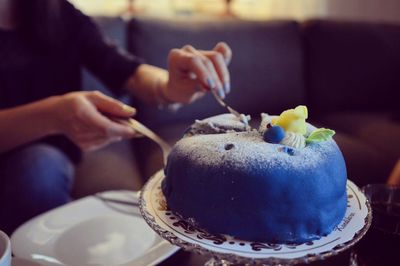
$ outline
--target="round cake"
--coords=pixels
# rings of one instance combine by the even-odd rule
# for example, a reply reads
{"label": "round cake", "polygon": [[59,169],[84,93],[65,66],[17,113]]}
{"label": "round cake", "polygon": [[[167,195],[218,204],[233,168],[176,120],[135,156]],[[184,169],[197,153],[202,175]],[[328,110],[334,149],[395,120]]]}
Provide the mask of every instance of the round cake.
{"label": "round cake", "polygon": [[263,114],[260,129],[256,130],[249,128],[232,115],[226,114],[199,121],[192,125],[181,140],[173,148],[169,156],[162,187],[169,209],[214,234],[225,234],[244,240],[272,243],[301,243],[319,238],[330,233],[344,217],[347,205],[346,184],[346,169],[344,159],[329,130],[325,129],[317,129],[309,124],[293,119],[288,124],[283,112],[279,118]]}

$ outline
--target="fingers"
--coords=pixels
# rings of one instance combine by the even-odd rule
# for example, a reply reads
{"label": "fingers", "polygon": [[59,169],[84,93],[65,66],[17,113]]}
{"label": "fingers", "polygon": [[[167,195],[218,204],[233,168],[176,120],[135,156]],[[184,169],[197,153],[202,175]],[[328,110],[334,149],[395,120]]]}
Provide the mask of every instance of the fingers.
{"label": "fingers", "polygon": [[136,109],[132,107],[103,94],[97,91],[87,93],[87,97],[96,107],[99,111],[116,116],[125,117],[130,117],[136,114]]}
{"label": "fingers", "polygon": [[214,51],[202,51],[202,52],[206,57],[210,59],[213,64],[214,68],[218,75],[219,80],[222,81],[224,91],[227,95],[230,91],[230,75],[228,70],[227,65],[223,56],[221,53]]}
{"label": "fingers", "polygon": [[221,98],[225,98],[226,90],[223,88],[229,88],[229,75],[222,55],[217,52],[213,51],[202,52],[197,50],[193,47],[189,45],[185,45],[182,49],[188,52],[198,59],[198,60],[203,66],[203,70],[205,75],[207,75],[207,84],[209,88],[214,90],[218,93]]}
{"label": "fingers", "polygon": [[[218,64],[216,68],[220,76],[224,82],[224,88],[226,93],[230,93],[230,75],[228,70],[227,67],[230,63],[232,58],[232,51],[228,45],[224,42],[220,42],[213,48],[214,54],[211,52],[207,52],[207,56],[213,58],[213,62],[217,64]],[[225,64],[221,64],[223,60]],[[221,56],[218,55],[223,55],[221,59]]]}
{"label": "fingers", "polygon": [[[136,132],[130,127],[111,120],[100,113],[95,111],[87,113],[88,122],[93,126],[97,127],[99,131],[103,133],[105,137],[120,137],[129,138],[134,136]],[[94,104],[99,111],[109,114],[121,117],[131,117],[136,113],[136,109],[120,102],[99,92],[91,92],[88,96],[89,100]]]}
{"label": "fingers", "polygon": [[95,132],[102,137],[115,137],[130,138],[134,136],[136,132],[131,128],[129,126],[120,124],[111,120],[103,115],[97,110],[94,108],[88,108],[82,115],[82,121],[84,121],[85,125],[91,132]]}
{"label": "fingers", "polygon": [[91,121],[93,124],[93,126],[97,128],[97,129],[103,137],[107,137],[111,138],[115,137],[130,138],[135,136],[136,135],[136,131],[135,131],[130,127],[110,120],[99,113],[99,114],[90,117]]}
{"label": "fingers", "polygon": [[230,92],[230,77],[227,65],[230,61],[233,54],[227,44],[220,42],[222,43],[217,44],[213,50],[209,51],[203,51],[195,49],[193,46],[187,45],[179,49],[174,49],[170,51],[168,59],[169,81],[169,88],[180,88],[175,90],[171,89],[170,92],[175,92],[175,99],[180,99],[177,101],[185,103],[191,102],[204,94],[196,94],[196,92],[209,90],[211,89],[219,94],[222,99]]}
{"label": "fingers", "polygon": [[208,81],[209,77],[208,70],[202,62],[200,57],[189,52],[183,49],[173,49],[170,54],[169,63],[170,61],[170,69],[174,70],[177,69],[180,73],[177,75],[187,75],[191,79],[197,79],[203,88],[209,88]]}
{"label": "fingers", "polygon": [[213,50],[222,54],[224,58],[225,64],[228,65],[230,64],[232,57],[232,51],[228,45],[224,42],[219,42],[214,48]]}
{"label": "fingers", "polygon": [[59,117],[60,123],[60,132],[70,139],[80,147],[85,150],[89,147],[100,147],[112,142],[118,141],[122,139],[136,137],[137,133],[130,127],[114,121],[102,114],[112,114],[111,117],[119,117],[125,119],[120,117],[130,117],[137,111],[134,108],[126,106],[122,103],[99,92],[71,92],[60,97],[58,108],[64,111]]}
{"label": "fingers", "polygon": [[[90,121],[90,126],[86,125],[82,126],[79,130],[81,134],[74,135],[73,140],[82,150],[86,151],[90,151],[99,149],[112,143],[120,141],[126,138],[137,137],[137,133],[133,130],[129,128],[125,129],[126,128],[122,124],[122,128],[115,128],[113,126],[114,122],[111,122],[112,126],[107,123],[103,125],[97,121],[94,126]],[[117,124],[117,127],[120,127],[121,125]],[[123,131],[128,130],[125,132]]]}

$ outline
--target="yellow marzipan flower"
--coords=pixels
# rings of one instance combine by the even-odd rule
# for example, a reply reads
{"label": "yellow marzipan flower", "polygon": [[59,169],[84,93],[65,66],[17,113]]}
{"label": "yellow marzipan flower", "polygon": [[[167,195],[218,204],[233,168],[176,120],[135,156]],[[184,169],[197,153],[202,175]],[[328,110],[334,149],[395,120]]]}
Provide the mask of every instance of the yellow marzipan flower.
{"label": "yellow marzipan flower", "polygon": [[273,125],[277,125],[281,127],[287,132],[291,132],[300,134],[304,135],[307,131],[306,123],[305,121],[308,117],[308,111],[306,106],[302,105],[298,106],[294,109],[290,109],[285,111],[281,113],[279,117],[275,118],[272,119],[272,123]]}

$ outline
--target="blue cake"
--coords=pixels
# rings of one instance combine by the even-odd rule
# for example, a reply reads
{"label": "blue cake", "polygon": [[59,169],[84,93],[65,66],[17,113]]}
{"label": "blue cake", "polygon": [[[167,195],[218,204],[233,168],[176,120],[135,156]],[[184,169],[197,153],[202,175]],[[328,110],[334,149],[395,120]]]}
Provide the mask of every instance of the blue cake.
{"label": "blue cake", "polygon": [[306,114],[301,118],[297,118],[289,113],[276,117],[263,114],[259,130],[250,129],[229,113],[200,121],[192,125],[182,139],[176,143],[169,156],[162,187],[169,209],[194,222],[200,227],[214,234],[225,234],[240,239],[259,242],[276,243],[301,243],[320,238],[330,233],[344,217],[347,205],[346,184],[347,175],[344,159],[337,145],[331,137],[335,132],[327,129],[318,129],[306,123],[307,109],[303,110]]}

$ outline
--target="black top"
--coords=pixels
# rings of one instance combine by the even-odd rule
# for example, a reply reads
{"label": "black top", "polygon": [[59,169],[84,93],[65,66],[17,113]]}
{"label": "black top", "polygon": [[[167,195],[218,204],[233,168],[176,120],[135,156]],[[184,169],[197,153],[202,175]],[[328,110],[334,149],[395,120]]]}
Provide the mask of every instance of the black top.
{"label": "black top", "polygon": [[[0,109],[12,107],[30,102],[54,95],[58,95],[73,91],[81,90],[81,67],[85,67],[96,76],[110,89],[115,93],[122,92],[122,86],[128,78],[135,70],[142,61],[137,58],[121,53],[114,47],[104,41],[98,29],[90,18],[83,14],[66,1],[63,1],[61,13],[64,29],[59,38],[63,40],[62,45],[56,45],[52,47],[42,47],[26,41],[26,37],[20,30],[10,31],[0,30]],[[57,138],[57,143],[62,142],[61,146],[71,145],[64,139]]]}

